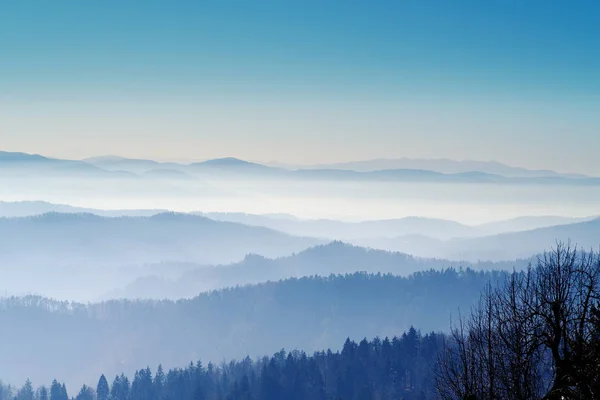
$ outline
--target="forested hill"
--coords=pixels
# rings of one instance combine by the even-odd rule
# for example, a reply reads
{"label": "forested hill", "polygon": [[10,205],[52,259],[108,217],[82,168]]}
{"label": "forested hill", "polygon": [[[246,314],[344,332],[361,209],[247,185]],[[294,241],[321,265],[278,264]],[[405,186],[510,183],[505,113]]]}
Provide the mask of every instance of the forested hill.
{"label": "forested hill", "polygon": [[[254,284],[291,278],[298,278],[308,276],[327,276],[331,274],[345,274],[359,272],[390,274],[406,276],[419,271],[464,267],[483,271],[521,269],[525,268],[531,260],[518,260],[510,262],[479,262],[475,263],[457,262],[439,259],[427,259],[414,257],[403,253],[363,248],[336,241],[325,245],[319,245],[289,256],[274,259],[256,255],[248,255],[240,262],[228,265],[188,267],[188,271],[175,280],[162,277],[157,273],[141,277],[121,289],[110,292],[103,299],[127,298],[134,299],[144,298],[153,299],[175,299],[196,297],[199,292],[239,285]],[[155,271],[177,270],[178,266],[166,263],[157,267]]]}
{"label": "forested hill", "polygon": [[118,375],[113,379],[108,380],[104,374],[99,377],[97,384],[67,391],[67,387],[55,381],[48,388],[44,387],[38,389],[36,394],[32,383],[26,382],[17,392],[0,385],[0,400],[12,400],[11,395],[17,395],[18,400],[68,400],[69,394],[79,400],[197,400],[320,400],[333,399],[364,400],[385,399],[426,400],[435,398],[434,372],[437,355],[446,339],[444,335],[432,333],[424,335],[411,327],[407,332],[398,337],[369,340],[364,339],[358,343],[349,339],[332,350],[316,352],[312,356],[300,351],[279,351],[271,357],[265,357],[254,360],[245,357],[242,361],[218,364],[197,362],[189,364],[187,368],[177,368],[167,371],[160,365],[153,371],[149,368],[140,369],[130,376]]}
{"label": "forested hill", "polygon": [[[217,361],[269,354],[282,348],[312,351],[337,347],[347,336],[352,338],[394,336],[414,325],[426,330],[447,330],[450,325],[450,315],[457,315],[459,307],[465,311],[478,300],[480,291],[488,282],[503,279],[505,272],[478,272],[450,270],[418,273],[405,278],[389,275],[372,275],[359,273],[341,276],[303,278],[227,289],[204,294],[190,300],[170,301],[113,301],[87,305],[53,301],[37,297],[11,298],[0,301],[0,325],[11,329],[0,329],[0,376],[7,382],[20,383],[29,378],[36,382],[49,382],[58,376],[70,385],[91,384],[102,373],[112,376],[121,372],[131,374],[139,366],[164,364],[166,368],[184,365],[191,360]],[[22,360],[36,360],[30,363]]]}

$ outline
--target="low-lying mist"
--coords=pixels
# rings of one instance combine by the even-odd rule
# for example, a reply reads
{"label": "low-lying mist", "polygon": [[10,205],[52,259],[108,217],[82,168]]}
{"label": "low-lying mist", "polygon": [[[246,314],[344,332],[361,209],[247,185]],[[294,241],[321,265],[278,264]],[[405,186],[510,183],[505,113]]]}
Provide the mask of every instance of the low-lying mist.
{"label": "low-lying mist", "polygon": [[366,182],[259,179],[255,177],[224,178],[207,176],[188,181],[167,179],[79,178],[46,178],[42,177],[0,178],[0,198],[5,201],[42,200],[54,203],[101,209],[160,209],[187,212],[241,212],[255,214],[284,213],[307,219],[337,219],[350,221],[401,218],[413,216],[446,219],[472,225],[524,216],[549,216],[582,217],[600,215],[600,205],[595,200],[600,194],[600,186],[585,185],[503,184],[486,183]]}

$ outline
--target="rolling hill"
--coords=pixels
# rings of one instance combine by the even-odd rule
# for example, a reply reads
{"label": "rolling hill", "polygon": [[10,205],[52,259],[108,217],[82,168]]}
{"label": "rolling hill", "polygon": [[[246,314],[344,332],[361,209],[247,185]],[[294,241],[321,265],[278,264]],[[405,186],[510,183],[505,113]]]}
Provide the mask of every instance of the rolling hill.
{"label": "rolling hill", "polygon": [[410,217],[398,219],[377,220],[358,222],[348,222],[324,219],[312,220],[305,220],[287,217],[278,217],[240,213],[213,213],[194,213],[217,220],[243,223],[249,225],[262,226],[295,235],[326,238],[333,240],[344,240],[379,237],[393,237],[417,234],[442,239],[457,237],[464,237],[482,235],[478,229],[453,221],[439,219],[416,217]]}
{"label": "rolling hill", "polygon": [[585,249],[597,248],[600,244],[600,217],[589,221],[540,228],[517,232],[510,232],[487,236],[466,238],[455,238],[447,240],[442,240],[416,236],[408,236],[393,238],[356,239],[351,242],[361,246],[373,247],[387,250],[404,252],[423,257],[432,257],[453,260],[465,260],[473,262],[480,260],[489,260],[496,261],[529,258],[540,254],[558,241],[569,242]]}
{"label": "rolling hill", "polygon": [[348,337],[356,338],[397,335],[414,325],[421,326],[424,331],[448,329],[451,315],[455,315],[459,308],[468,309],[479,297],[479,292],[488,282],[503,279],[503,273],[446,270],[421,273],[405,278],[382,275],[356,274],[323,278],[306,278],[234,288],[203,294],[190,300],[168,301],[112,301],[85,305],[77,303],[51,301],[40,297],[9,298],[0,300],[0,325],[11,329],[0,329],[0,375],[6,383],[20,384],[28,378],[36,382],[50,382],[56,377],[64,379],[68,386],[94,385],[101,373],[111,376],[123,372],[130,374],[141,365],[156,366],[162,362],[164,369],[188,364],[190,360],[219,362],[225,359],[261,356],[285,348],[289,350],[300,348],[309,352],[337,346]]}
{"label": "rolling hill", "polygon": [[328,276],[332,274],[346,274],[358,272],[390,274],[398,276],[406,276],[424,270],[442,270],[448,268],[469,268],[482,271],[520,269],[526,267],[529,260],[496,263],[488,262],[473,263],[433,259],[418,258],[402,253],[363,248],[339,242],[333,242],[326,245],[319,245],[289,256],[273,259],[255,255],[247,255],[243,261],[227,265],[187,267],[180,277],[167,278],[159,272],[170,269],[169,265],[156,266],[154,273],[138,278],[121,289],[112,291],[101,298],[106,299],[122,298],[137,299],[169,299],[190,298],[196,296],[201,292],[235,286],[311,276]]}
{"label": "rolling hill", "polygon": [[502,259],[507,260],[527,257],[540,253],[550,245],[559,241],[569,242],[584,249],[597,249],[600,244],[600,217],[593,220],[569,224],[554,226],[519,232],[506,233],[478,238],[460,239],[453,239],[443,243],[443,254],[453,259],[457,258],[470,260],[487,259],[497,260]]}
{"label": "rolling hill", "polygon": [[0,218],[0,261],[1,265],[40,264],[86,265],[93,264],[141,264],[164,261],[180,261],[215,264],[238,261],[251,252],[274,257],[286,255],[320,243],[317,239],[295,237],[265,228],[212,220],[207,218],[185,214],[163,213],[147,217],[123,217],[111,218],[88,214],[71,214],[50,213],[34,217],[12,218]]}

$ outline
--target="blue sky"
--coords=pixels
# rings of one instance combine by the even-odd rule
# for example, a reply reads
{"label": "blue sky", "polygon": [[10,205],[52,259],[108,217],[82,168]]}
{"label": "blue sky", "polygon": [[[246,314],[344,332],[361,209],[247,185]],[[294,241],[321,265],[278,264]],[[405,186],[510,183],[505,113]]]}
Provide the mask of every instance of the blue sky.
{"label": "blue sky", "polygon": [[260,161],[311,163],[372,158],[415,157],[496,160],[523,166],[600,174],[600,163],[595,144],[600,142],[600,6],[598,2],[490,0],[486,1],[217,1],[20,1],[0,2],[0,137],[3,148],[73,158],[107,154],[166,159],[200,159],[233,156]]}

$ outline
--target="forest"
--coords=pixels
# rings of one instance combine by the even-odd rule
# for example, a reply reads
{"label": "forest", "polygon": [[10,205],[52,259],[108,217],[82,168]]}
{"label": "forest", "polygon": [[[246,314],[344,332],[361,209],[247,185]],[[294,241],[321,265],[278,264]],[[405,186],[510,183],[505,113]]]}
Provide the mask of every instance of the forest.
{"label": "forest", "polygon": [[[423,335],[413,327],[399,337],[368,340],[364,339],[358,343],[349,339],[344,342],[341,351],[327,350],[308,355],[304,352],[282,350],[272,356],[254,360],[247,358],[237,362],[204,365],[200,360],[186,367],[164,371],[160,364],[154,372],[149,368],[140,369],[131,377],[120,374],[110,381],[102,374],[96,387],[83,386],[73,397],[77,400],[239,400],[259,399],[268,400],[384,399],[434,399],[434,368],[439,350],[443,347],[445,335],[433,333]],[[7,386],[0,387],[0,400],[69,400],[65,385],[54,380],[49,389],[42,387],[35,389],[28,380],[19,391]]]}
{"label": "forest", "polygon": [[[489,281],[498,282],[504,279],[506,272],[449,269],[440,271],[424,271],[405,277],[383,274],[358,273],[325,277],[314,276],[224,289],[201,294],[191,299],[174,301],[138,300],[116,300],[87,304],[55,301],[38,296],[18,297],[0,300],[0,326],[11,326],[0,331],[0,359],[0,378],[13,384],[24,382],[27,377],[36,382],[48,382],[59,376],[70,386],[93,383],[101,373],[112,375],[123,372],[131,376],[141,366],[162,364],[167,369],[187,364],[191,360],[219,362],[224,360],[261,357],[283,348],[304,350],[308,353],[330,348],[335,349],[348,337],[355,339],[393,336],[405,331],[413,325],[426,332],[449,328],[451,316],[476,304],[480,292]],[[50,370],[45,365],[55,359],[63,360]],[[25,364],[23,359],[41,360],[37,363]],[[81,365],[81,354],[86,354],[86,362]]]}
{"label": "forest", "polygon": [[[105,375],[101,375],[95,388],[84,385],[72,398],[80,400],[196,399],[217,400],[257,399],[378,400],[391,399],[496,400],[571,400],[596,399],[600,394],[600,253],[580,250],[568,244],[558,243],[556,248],[540,257],[536,265],[489,280],[480,294],[479,302],[467,312],[458,314],[448,334],[432,332],[424,335],[412,326],[402,336],[368,339],[356,342],[347,337],[340,350],[316,351],[311,355],[299,350],[282,350],[270,357],[218,363],[197,361],[184,368],[171,368],[167,371],[159,364],[154,374],[148,366],[129,376],[121,373],[109,382]],[[44,386],[36,389],[28,379],[19,390],[1,385],[0,400],[69,400],[66,385],[55,380],[47,390]],[[86,306],[76,311],[71,305],[46,303],[63,312],[90,313]],[[357,274],[343,279],[377,279],[373,276]],[[288,324],[291,319],[280,319],[280,326]],[[355,306],[365,298],[358,298]],[[366,309],[375,304],[366,303]]]}

